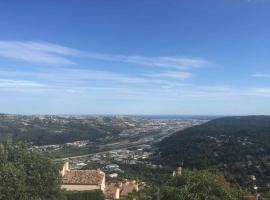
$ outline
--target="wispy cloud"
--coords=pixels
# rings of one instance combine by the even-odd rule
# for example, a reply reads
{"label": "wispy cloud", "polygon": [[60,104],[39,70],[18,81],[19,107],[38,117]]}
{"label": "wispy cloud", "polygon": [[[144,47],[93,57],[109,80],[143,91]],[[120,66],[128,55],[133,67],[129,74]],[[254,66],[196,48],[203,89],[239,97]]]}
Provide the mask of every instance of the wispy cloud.
{"label": "wispy cloud", "polygon": [[20,80],[4,79],[0,79],[0,89],[7,89],[11,90],[24,89],[32,89],[36,88],[36,89],[40,88],[44,88],[45,86],[46,85],[36,82],[32,81]]}
{"label": "wispy cloud", "polygon": [[25,41],[0,41],[0,57],[5,58],[28,62],[32,63],[52,65],[66,65],[75,64],[74,57],[79,57],[85,59],[92,60],[111,61],[123,63],[127,63],[142,66],[148,66],[166,68],[185,69],[194,68],[198,68],[206,66],[211,63],[203,59],[196,58],[192,58],[177,56],[173,57],[169,56],[161,56],[151,57],[136,55],[129,55],[109,54],[103,53],[85,52],[77,49],[71,48],[56,44],[52,43],[43,42]]}
{"label": "wispy cloud", "polygon": [[[78,81],[77,75],[66,79],[59,82],[52,82],[56,78],[52,75],[50,81],[46,73],[40,74],[35,74],[44,79],[38,78],[40,81],[32,81],[24,80],[22,76],[17,73],[16,75],[17,79],[0,79],[0,91],[16,92],[37,93],[60,95],[68,94],[69,95],[79,95],[83,98],[100,99],[117,99],[121,100],[126,99],[160,100],[158,101],[167,100],[173,101],[186,100],[194,100],[198,101],[219,100],[223,101],[227,99],[230,101],[240,98],[255,97],[261,97],[270,98],[270,88],[252,88],[240,89],[236,87],[221,85],[203,85],[181,84],[172,82],[168,82],[157,79],[147,81],[147,79],[133,79],[129,77],[99,72],[93,73],[94,77],[99,80],[113,80],[114,84],[97,85],[87,84]],[[153,87],[138,86],[138,84],[154,84]],[[136,83],[135,88],[126,83]],[[126,84],[115,84],[115,82],[124,83]],[[83,79],[88,79],[86,75]],[[71,80],[72,84],[68,84]],[[54,75],[58,77],[58,74]],[[75,85],[74,82],[78,82]]]}
{"label": "wispy cloud", "polygon": [[[94,93],[97,93],[99,91],[104,93],[104,88],[116,88],[113,93],[129,94],[129,96],[136,91],[137,94],[142,93],[143,90],[145,93],[152,92],[157,89],[159,90],[154,92],[165,92],[169,91],[170,94],[172,90],[181,87],[186,84],[182,82],[178,76],[172,80],[164,78],[164,76],[175,76],[168,72],[164,74],[155,74],[151,73],[152,77],[148,77],[147,74],[143,74],[131,75],[106,71],[97,70],[79,69],[62,68],[52,69],[48,68],[41,71],[28,71],[5,69],[0,70],[0,77],[4,80],[14,80],[14,82],[9,82],[16,84],[22,83],[21,81],[15,82],[15,80],[32,80],[33,87],[31,90],[43,91],[45,92],[52,91],[79,92],[87,94],[89,91],[93,91],[93,87],[95,87]],[[29,91],[31,87],[24,87],[25,91]],[[45,86],[41,88],[35,87],[43,85]],[[33,84],[36,82],[40,83],[39,85]],[[182,77],[186,76],[186,74],[181,74]],[[7,88],[10,89],[10,83]],[[125,90],[122,86],[125,85]],[[4,88],[4,84],[2,88]]]}
{"label": "wispy cloud", "polygon": [[253,76],[251,77],[262,78],[270,78],[270,74],[264,73],[256,73],[251,75]]}
{"label": "wispy cloud", "polygon": [[59,45],[54,44],[50,43],[39,42],[25,41],[0,41],[0,57],[2,57],[10,59],[14,59],[19,61],[23,61],[32,63],[47,64],[74,64],[74,62],[70,59],[66,57],[68,56],[79,56],[80,52],[76,50]]}
{"label": "wispy cloud", "polygon": [[19,80],[14,80],[4,79],[0,79],[0,87],[42,87],[45,85],[31,81]]}
{"label": "wispy cloud", "polygon": [[156,67],[171,68],[182,69],[195,68],[199,68],[211,64],[207,61],[202,59],[195,58],[175,57],[171,57],[163,56],[155,57],[135,56],[125,55],[105,54],[90,54],[89,52],[88,56],[89,58],[93,58],[95,59],[113,61],[122,62],[140,65]]}
{"label": "wispy cloud", "polygon": [[165,78],[182,79],[187,79],[192,77],[193,75],[193,74],[189,72],[177,71],[163,71],[165,72],[153,73],[148,73],[144,75],[148,77],[161,78]]}
{"label": "wispy cloud", "polygon": [[[201,100],[206,99],[210,99],[232,97],[255,96],[270,97],[270,88],[251,88],[239,89],[236,87],[224,85],[201,85],[187,84],[181,81],[180,75],[184,78],[191,76],[188,72],[181,72],[184,74],[180,74],[169,71],[170,72],[142,74],[135,76],[119,73],[97,70],[80,69],[58,68],[53,70],[49,69],[42,71],[36,71],[4,70],[0,70],[0,89],[25,91],[50,92],[56,92],[79,93],[83,95],[91,93],[100,97],[100,98],[108,96],[110,94],[115,97],[128,98],[138,98],[138,95],[144,98],[148,98],[150,99],[154,97],[174,99],[191,98],[197,98]],[[167,79],[163,77],[172,77],[172,79]]]}
{"label": "wispy cloud", "polygon": [[51,82],[60,84],[73,85],[96,82],[105,82],[103,81],[110,82],[116,84],[116,83],[135,84],[139,87],[139,84],[150,84],[167,85],[178,84],[177,80],[173,81],[169,81],[160,75],[150,74],[151,78],[148,77],[147,74],[128,75],[126,74],[99,70],[79,69],[61,68],[57,68],[57,69],[41,71],[31,71],[9,70],[0,70],[0,78],[10,78],[19,79],[27,77],[33,80],[38,80],[47,82]]}
{"label": "wispy cloud", "polygon": [[270,88],[268,87],[269,88],[265,87],[264,88],[262,87],[260,88],[251,88],[250,90],[252,94],[259,96],[263,96],[270,97]]}

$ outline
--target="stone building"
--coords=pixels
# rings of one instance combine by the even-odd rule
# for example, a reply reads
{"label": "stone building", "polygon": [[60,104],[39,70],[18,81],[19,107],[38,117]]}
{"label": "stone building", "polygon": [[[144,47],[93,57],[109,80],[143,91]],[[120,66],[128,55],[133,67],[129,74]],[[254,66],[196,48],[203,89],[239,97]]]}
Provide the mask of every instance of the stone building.
{"label": "stone building", "polygon": [[120,198],[120,188],[116,185],[112,184],[110,185],[106,185],[105,194],[105,198],[109,200],[115,200]]}
{"label": "stone building", "polygon": [[122,198],[124,198],[130,193],[134,191],[138,191],[138,183],[135,181],[125,181],[124,183],[120,182],[116,183],[112,183],[108,185],[106,185],[105,180],[105,174],[103,171],[99,170],[74,170],[70,169],[69,164],[69,162],[65,162],[64,166],[60,173],[61,173],[62,177],[62,183],[61,188],[70,191],[82,191],[97,190],[101,190],[105,195],[106,199],[114,200]]}
{"label": "stone building", "polygon": [[63,181],[62,182],[61,188],[70,191],[79,191],[94,190],[99,189],[104,192],[105,190],[105,173],[100,170],[72,170],[69,168],[69,164],[70,163],[66,162],[63,167],[61,173]]}
{"label": "stone building", "polygon": [[135,181],[128,181],[124,183],[120,186],[121,191],[120,192],[120,197],[124,198],[128,196],[128,194],[134,192],[134,191],[137,192],[138,190],[138,183]]}

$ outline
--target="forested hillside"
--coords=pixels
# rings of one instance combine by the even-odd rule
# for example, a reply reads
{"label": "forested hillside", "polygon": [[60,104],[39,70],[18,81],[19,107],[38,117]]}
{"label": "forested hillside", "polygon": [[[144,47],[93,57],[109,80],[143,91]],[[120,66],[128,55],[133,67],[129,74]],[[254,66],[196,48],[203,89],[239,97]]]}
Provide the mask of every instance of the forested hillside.
{"label": "forested hillside", "polygon": [[116,139],[118,135],[123,129],[128,127],[123,126],[119,126],[121,118],[107,117],[73,116],[34,116],[12,115],[0,114],[0,140],[5,139],[9,134],[12,138],[17,141],[23,141],[30,142],[37,145],[56,144],[60,144],[82,140],[89,140],[95,142],[100,140],[104,141],[108,141]]}
{"label": "forested hillside", "polygon": [[[199,126],[192,127],[176,133],[165,139],[158,145],[161,157],[161,162],[168,164],[172,166],[182,165],[185,167],[191,168],[206,169],[211,167],[215,167],[224,172],[226,176],[227,180],[239,184],[245,188],[252,189],[256,184],[260,190],[269,190],[270,182],[270,116],[247,116],[245,117],[226,117],[214,120]],[[252,180],[253,175],[255,175],[256,181]]]}

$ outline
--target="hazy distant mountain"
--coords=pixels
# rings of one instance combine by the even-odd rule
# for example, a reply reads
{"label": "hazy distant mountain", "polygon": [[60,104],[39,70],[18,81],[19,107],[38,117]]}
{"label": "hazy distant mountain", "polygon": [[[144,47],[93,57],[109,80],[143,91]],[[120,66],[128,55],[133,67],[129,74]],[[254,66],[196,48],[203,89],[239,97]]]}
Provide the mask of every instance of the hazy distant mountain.
{"label": "hazy distant mountain", "polygon": [[186,167],[203,169],[211,167],[216,167],[226,173],[226,177],[231,181],[236,182],[245,187],[251,187],[254,183],[250,180],[251,175],[255,175],[257,179],[256,184],[266,189],[270,183],[270,116],[246,116],[244,117],[227,117],[216,119],[202,125],[192,127],[174,134],[160,142],[159,147],[162,162],[173,166],[180,165]]}

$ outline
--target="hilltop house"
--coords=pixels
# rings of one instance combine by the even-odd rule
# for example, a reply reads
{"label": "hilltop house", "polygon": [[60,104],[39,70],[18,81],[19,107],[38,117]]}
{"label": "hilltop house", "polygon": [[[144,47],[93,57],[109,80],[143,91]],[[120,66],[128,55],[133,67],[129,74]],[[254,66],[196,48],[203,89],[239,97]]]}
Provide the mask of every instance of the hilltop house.
{"label": "hilltop house", "polygon": [[182,167],[178,167],[174,172],[173,170],[173,177],[177,176],[181,176],[182,174]]}
{"label": "hilltop house", "polygon": [[104,192],[105,190],[105,173],[100,170],[72,170],[69,168],[69,164],[70,163],[66,162],[63,167],[61,173],[63,180],[61,187],[63,189],[69,190],[72,191],[79,191],[92,190],[99,189]]}
{"label": "hilltop house", "polygon": [[137,193],[138,189],[138,183],[135,181],[128,181],[126,182],[120,186],[121,190],[120,195],[120,197],[124,198],[128,196],[128,194],[133,192],[136,191]]}
{"label": "hilltop house", "polygon": [[123,183],[121,182],[119,182],[115,184],[106,185],[105,195],[106,199],[107,200],[112,199],[114,200],[127,197],[129,193],[131,193],[135,191],[137,192],[138,190],[138,183],[135,181],[127,181]]}
{"label": "hilltop house", "polygon": [[105,199],[107,200],[109,200],[114,199],[112,200],[120,199],[120,188],[116,185],[112,184],[110,185],[106,185],[105,194]]}

